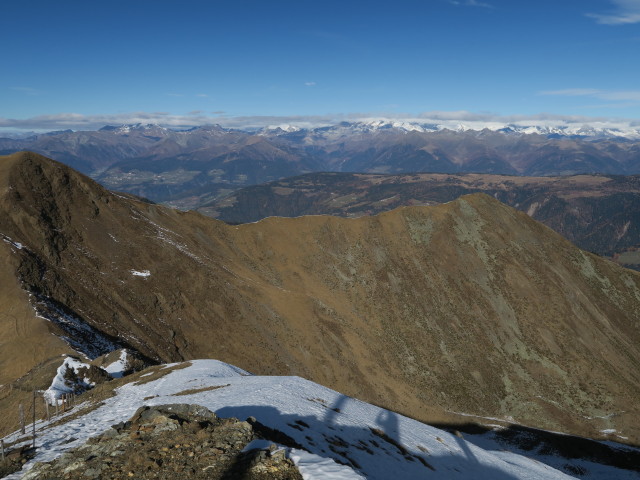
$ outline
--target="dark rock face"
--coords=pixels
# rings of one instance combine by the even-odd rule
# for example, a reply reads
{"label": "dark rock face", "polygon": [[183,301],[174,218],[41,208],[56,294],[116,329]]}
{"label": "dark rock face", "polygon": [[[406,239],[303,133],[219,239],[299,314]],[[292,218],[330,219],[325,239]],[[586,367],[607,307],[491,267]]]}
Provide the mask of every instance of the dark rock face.
{"label": "dark rock face", "polygon": [[232,418],[222,419],[207,409],[198,405],[175,404],[150,407],[141,407],[128,421],[119,423],[98,437],[92,438],[83,446],[66,453],[53,462],[38,464],[23,477],[27,480],[44,479],[121,479],[125,478],[148,479],[196,479],[299,480],[303,479],[292,461],[286,458],[283,450],[278,450],[274,444],[267,449],[242,450],[253,440],[264,437],[259,424],[253,424]]}

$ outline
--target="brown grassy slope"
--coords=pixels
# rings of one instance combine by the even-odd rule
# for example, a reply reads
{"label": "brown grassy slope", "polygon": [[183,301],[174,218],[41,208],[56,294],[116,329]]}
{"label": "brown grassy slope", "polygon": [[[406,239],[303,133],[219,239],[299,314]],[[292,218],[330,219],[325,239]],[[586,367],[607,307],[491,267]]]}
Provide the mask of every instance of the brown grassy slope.
{"label": "brown grassy slope", "polygon": [[[58,338],[50,334],[51,329],[46,321],[36,317],[34,309],[29,305],[28,295],[21,287],[16,277],[15,272],[20,262],[19,249],[10,243],[10,239],[2,236],[4,230],[0,229],[0,386],[27,373],[31,367],[44,359],[71,351],[64,342]],[[10,190],[8,170],[9,162],[0,161],[0,199],[4,197]],[[13,212],[4,210],[8,205],[1,200],[2,204],[2,221]]]}
{"label": "brown grassy slope", "polygon": [[27,373],[32,366],[49,357],[72,352],[65,343],[57,337],[52,335],[48,323],[44,320],[36,317],[35,312],[29,305],[27,293],[21,289],[14,272],[17,265],[15,255],[10,247],[4,242],[0,242],[0,307],[0,386]]}
{"label": "brown grassy slope", "polygon": [[[640,438],[640,347],[640,275],[579,250],[551,230],[486,195],[471,195],[441,206],[403,208],[374,217],[344,219],[331,217],[273,218],[249,225],[229,226],[194,213],[184,213],[120,198],[65,167],[31,153],[2,158],[12,189],[1,194],[0,232],[29,247],[16,253],[21,263],[17,270],[27,285],[63,303],[90,323],[148,355],[166,361],[211,356],[260,374],[295,374],[422,420],[441,419],[445,411],[512,417],[527,424],[594,436],[603,428],[615,428],[636,443]],[[131,269],[151,271],[148,278],[132,276]]]}

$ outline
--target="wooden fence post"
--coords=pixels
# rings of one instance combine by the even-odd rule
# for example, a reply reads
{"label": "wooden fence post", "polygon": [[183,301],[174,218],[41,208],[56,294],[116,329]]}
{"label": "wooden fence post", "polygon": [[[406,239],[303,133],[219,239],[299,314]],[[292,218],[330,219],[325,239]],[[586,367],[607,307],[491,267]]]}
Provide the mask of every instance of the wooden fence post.
{"label": "wooden fence post", "polygon": [[47,421],[50,421],[50,418],[49,405],[45,394],[43,394],[43,398],[45,409],[45,413]]}
{"label": "wooden fence post", "polygon": [[25,434],[25,423],[24,408],[22,403],[20,403],[19,406],[19,417],[21,430],[21,434]]}
{"label": "wooden fence post", "polygon": [[33,405],[32,426],[32,435],[33,439],[32,444],[32,448],[35,448],[36,444],[36,402],[37,398],[36,395],[36,391],[34,388],[33,393]]}

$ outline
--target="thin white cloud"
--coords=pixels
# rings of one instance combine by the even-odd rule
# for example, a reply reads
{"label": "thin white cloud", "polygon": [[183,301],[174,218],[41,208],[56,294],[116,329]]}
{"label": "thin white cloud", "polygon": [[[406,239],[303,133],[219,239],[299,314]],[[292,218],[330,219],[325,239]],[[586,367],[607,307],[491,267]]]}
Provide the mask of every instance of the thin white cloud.
{"label": "thin white cloud", "polygon": [[311,81],[309,82],[305,82],[305,86],[311,87],[316,85],[316,82]]}
{"label": "thin white cloud", "polygon": [[601,91],[596,89],[582,88],[574,88],[572,89],[567,89],[547,91],[542,91],[538,93],[541,95],[547,95],[570,96],[591,96],[595,95]]}
{"label": "thin white cloud", "polygon": [[585,105],[581,108],[590,109],[620,109],[638,107],[639,102],[615,102],[613,103],[604,103]]}
{"label": "thin white cloud", "polygon": [[619,101],[636,102],[640,102],[640,90],[636,90],[634,91],[624,91],[604,92],[598,95],[600,99],[601,98],[606,100]]}
{"label": "thin white cloud", "polygon": [[22,93],[29,96],[34,96],[41,95],[43,92],[37,89],[36,89],[29,87],[19,86],[21,87],[10,87],[11,90]]}
{"label": "thin white cloud", "polygon": [[597,23],[608,25],[619,25],[639,23],[640,21],[640,0],[610,0],[614,7],[612,12],[604,14],[600,13],[587,13],[586,16],[595,19]]}
{"label": "thin white cloud", "polygon": [[173,115],[166,112],[130,112],[132,113],[85,115],[74,113],[64,113],[48,115],[42,115],[25,119],[12,119],[0,117],[0,128],[29,129],[43,131],[63,129],[84,130],[95,130],[106,125],[116,125],[141,123],[146,124],[158,124],[177,128],[214,123],[211,117],[201,114]]}
{"label": "thin white cloud", "polygon": [[478,7],[487,8],[495,8],[493,5],[475,0],[450,0],[451,5],[462,6]]}
{"label": "thin white cloud", "polygon": [[202,93],[195,95],[198,97],[204,98],[208,98],[210,96],[207,94]]}
{"label": "thin white cloud", "polygon": [[183,97],[184,95],[185,94],[175,93],[166,93],[167,96],[176,97]]}
{"label": "thin white cloud", "polygon": [[573,96],[583,96],[595,98],[603,100],[625,102],[640,102],[640,90],[626,90],[618,91],[604,90],[585,88],[574,88],[572,89],[568,89],[548,91],[542,91],[538,93],[542,95]]}

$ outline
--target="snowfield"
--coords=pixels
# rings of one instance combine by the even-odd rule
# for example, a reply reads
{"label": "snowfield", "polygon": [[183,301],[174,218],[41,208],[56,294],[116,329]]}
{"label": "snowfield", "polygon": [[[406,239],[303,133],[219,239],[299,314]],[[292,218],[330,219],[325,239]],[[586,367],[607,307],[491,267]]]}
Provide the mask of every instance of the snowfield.
{"label": "snowfield", "polygon": [[[88,438],[102,433],[112,425],[128,419],[140,406],[176,403],[198,404],[208,408],[222,417],[236,417],[243,420],[251,415],[265,425],[283,432],[303,446],[305,450],[287,449],[288,456],[294,460],[305,479],[468,479],[485,480],[542,479],[549,480],[575,478],[557,470],[568,461],[557,457],[543,457],[532,452],[507,451],[488,435],[456,436],[384,409],[356,400],[302,378],[254,376],[236,367],[214,360],[189,361],[187,368],[170,370],[171,365],[163,366],[168,373],[159,379],[140,384],[130,383],[117,389],[114,397],[107,399],[101,407],[60,425],[50,427],[46,422],[38,422],[37,456],[24,467],[29,470],[35,461],[51,461],[67,450],[84,444]],[[638,473],[582,462],[584,473],[578,478],[619,479],[639,478]],[[15,433],[4,439],[8,443],[16,440],[19,434]],[[24,470],[5,478],[18,479],[24,474]],[[85,403],[76,407],[76,412],[90,406]]]}

